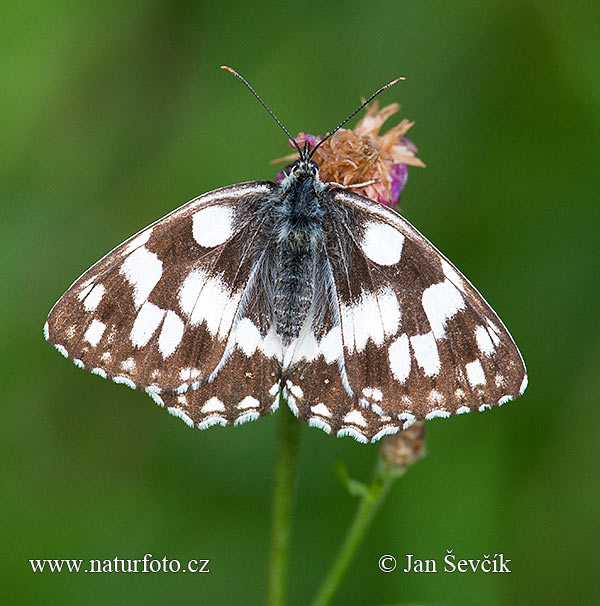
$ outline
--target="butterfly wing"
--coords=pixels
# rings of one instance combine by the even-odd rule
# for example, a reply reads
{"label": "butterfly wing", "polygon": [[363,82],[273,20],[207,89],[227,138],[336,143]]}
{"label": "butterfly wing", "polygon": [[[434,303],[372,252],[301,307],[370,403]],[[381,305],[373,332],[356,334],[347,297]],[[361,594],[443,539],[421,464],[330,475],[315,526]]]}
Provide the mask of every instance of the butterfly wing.
{"label": "butterfly wing", "polygon": [[351,435],[360,441],[372,441],[406,427],[416,420],[480,410],[514,399],[524,391],[527,379],[524,363],[512,338],[496,314],[468,280],[422,235],[397,213],[360,195],[338,190],[330,192],[328,241],[320,281],[327,289],[327,311],[312,314],[327,319],[325,326],[313,326],[316,346],[300,348],[296,356],[296,365],[290,368],[287,390],[297,415],[311,424],[341,435]]}
{"label": "butterfly wing", "polygon": [[147,392],[159,403],[187,422],[201,427],[252,420],[272,410],[275,393],[268,392],[275,382],[276,352],[273,346],[266,352],[264,341],[269,327],[264,325],[265,310],[271,307],[263,289],[258,288],[263,272],[269,269],[268,249],[262,240],[265,203],[277,187],[267,182],[254,182],[220,189],[192,200],[119,245],[80,277],[53,307],[45,328],[46,338],[77,365],[99,375]]}

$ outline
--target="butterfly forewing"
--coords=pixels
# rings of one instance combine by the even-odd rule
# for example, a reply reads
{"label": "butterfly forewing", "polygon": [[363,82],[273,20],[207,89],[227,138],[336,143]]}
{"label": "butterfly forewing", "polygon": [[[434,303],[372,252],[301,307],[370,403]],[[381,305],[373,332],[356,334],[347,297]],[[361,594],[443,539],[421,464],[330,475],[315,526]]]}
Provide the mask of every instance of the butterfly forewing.
{"label": "butterfly forewing", "polygon": [[328,335],[319,342],[319,355],[307,354],[308,361],[291,369],[288,388],[298,415],[312,424],[341,435],[349,434],[362,441],[372,440],[407,426],[415,420],[479,410],[516,398],[526,387],[526,373],[522,359],[510,335],[495,313],[475,289],[431,243],[398,214],[357,194],[336,191],[331,194],[330,230],[328,244],[331,290],[329,298],[335,308],[327,327],[319,327]]}
{"label": "butterfly forewing", "polygon": [[275,188],[274,184],[255,182],[214,191],[189,202],[121,244],[80,277],[56,304],[49,315],[46,331],[48,340],[79,366],[134,388],[146,390],[154,399],[188,422],[202,427],[217,423],[223,424],[251,420],[271,410],[276,397],[268,391],[276,381],[275,346],[265,355],[263,341],[268,331],[265,309],[270,305],[261,298],[260,278],[253,275],[253,268],[269,266],[267,262],[256,263],[265,249],[263,223],[256,218]]}

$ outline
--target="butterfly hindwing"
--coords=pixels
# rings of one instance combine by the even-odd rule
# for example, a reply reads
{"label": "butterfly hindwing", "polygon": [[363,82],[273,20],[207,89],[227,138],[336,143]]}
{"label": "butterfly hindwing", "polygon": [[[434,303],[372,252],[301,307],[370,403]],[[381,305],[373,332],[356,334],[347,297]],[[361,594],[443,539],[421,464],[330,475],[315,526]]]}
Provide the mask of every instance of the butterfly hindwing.
{"label": "butterfly hindwing", "polygon": [[415,420],[479,410],[514,399],[525,389],[526,377],[523,361],[510,335],[495,313],[476,290],[431,243],[398,214],[357,194],[335,191],[331,195],[330,229],[327,250],[331,275],[319,278],[324,285],[330,279],[328,325],[314,330],[326,335],[318,341],[317,354],[289,369],[289,381],[296,391],[294,403],[298,416],[323,429],[365,440],[372,440],[407,426]]}

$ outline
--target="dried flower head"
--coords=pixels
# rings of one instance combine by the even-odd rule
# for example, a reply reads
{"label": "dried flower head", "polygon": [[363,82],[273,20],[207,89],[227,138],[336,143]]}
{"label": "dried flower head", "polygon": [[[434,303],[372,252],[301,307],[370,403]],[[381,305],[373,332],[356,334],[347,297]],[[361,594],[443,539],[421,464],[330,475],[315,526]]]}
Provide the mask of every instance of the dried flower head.
{"label": "dried flower head", "polygon": [[[423,162],[416,157],[417,148],[405,135],[414,123],[405,119],[382,135],[378,134],[387,119],[398,112],[400,108],[398,104],[392,104],[380,109],[376,100],[367,110],[365,115],[352,130],[341,129],[321,145],[313,157],[319,166],[321,179],[346,186],[374,181],[372,184],[356,188],[357,192],[388,206],[393,207],[397,204],[408,177],[408,166],[424,166]],[[323,138],[305,133],[300,133],[296,138],[296,142],[300,145],[307,143],[313,148]],[[291,154],[274,162],[290,162],[297,159],[297,154]],[[281,179],[285,173],[281,172],[275,180]]]}
{"label": "dried flower head", "polygon": [[387,467],[399,470],[403,470],[412,465],[425,456],[425,439],[426,435],[425,430],[425,423],[421,421],[417,421],[405,430],[390,436],[385,436],[382,440],[380,455],[382,461]]}

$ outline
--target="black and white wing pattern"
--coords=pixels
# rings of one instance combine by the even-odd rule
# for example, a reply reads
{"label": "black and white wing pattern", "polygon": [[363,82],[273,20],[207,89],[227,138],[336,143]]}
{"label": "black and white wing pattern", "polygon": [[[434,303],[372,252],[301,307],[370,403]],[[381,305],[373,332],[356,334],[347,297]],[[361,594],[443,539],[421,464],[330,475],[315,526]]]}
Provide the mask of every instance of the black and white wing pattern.
{"label": "black and white wing pattern", "polygon": [[360,195],[326,188],[308,163],[281,185],[259,181],[219,189],[192,200],[115,248],[78,279],[50,311],[44,336],[79,367],[147,393],[158,403],[190,425],[203,429],[216,424],[229,425],[254,420],[275,410],[282,391],[295,415],[327,432],[368,443],[407,427],[414,421],[484,409],[510,400],[525,391],[526,371],[516,345],[496,314],[467,280],[428,241],[397,213]]}
{"label": "black and white wing pattern", "polygon": [[278,187],[268,182],[253,182],[220,189],[201,196],[177,209],[119,245],[80,277],[50,311],[44,335],[63,354],[77,365],[105,378],[145,391],[158,403],[190,425],[205,428],[215,424],[239,424],[269,413],[277,407],[279,390],[278,371],[281,347],[269,332],[270,309],[262,286],[270,269],[269,260],[262,258],[266,250],[264,238],[265,203]]}
{"label": "black and white wing pattern", "polygon": [[320,311],[308,319],[285,374],[286,395],[295,414],[312,425],[337,435],[349,435],[361,442],[373,441],[407,427],[415,421],[481,410],[507,402],[522,394],[527,384],[526,368],[514,341],[496,314],[472,285],[430,242],[397,213],[360,195],[340,190],[329,192],[327,245],[319,266],[321,290],[312,307]]}

